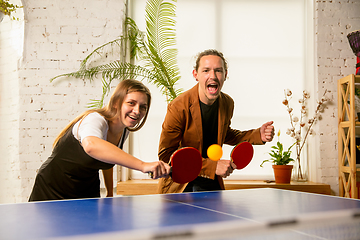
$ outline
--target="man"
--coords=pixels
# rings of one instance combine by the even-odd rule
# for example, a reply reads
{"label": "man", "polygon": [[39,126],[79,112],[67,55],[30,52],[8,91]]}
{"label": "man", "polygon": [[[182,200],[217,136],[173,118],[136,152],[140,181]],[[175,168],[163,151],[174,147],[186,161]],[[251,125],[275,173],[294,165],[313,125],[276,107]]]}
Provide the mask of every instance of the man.
{"label": "man", "polygon": [[193,147],[199,150],[202,154],[202,168],[198,177],[193,181],[187,184],[179,184],[172,181],[171,177],[159,180],[159,193],[171,193],[220,190],[224,189],[223,179],[230,175],[236,167],[234,163],[229,160],[212,161],[207,156],[207,148],[211,145],[216,143],[222,146],[224,144],[235,145],[246,140],[252,144],[263,144],[272,140],[274,135],[273,121],[263,124],[260,128],[246,131],[235,130],[230,127],[231,119],[233,115],[234,103],[231,97],[221,91],[227,76],[227,63],[222,53],[215,50],[207,50],[199,54],[192,74],[198,83],[191,89],[185,92],[169,103],[166,116],[162,126],[162,131],[159,144],[159,159],[168,163],[173,152],[182,147]]}

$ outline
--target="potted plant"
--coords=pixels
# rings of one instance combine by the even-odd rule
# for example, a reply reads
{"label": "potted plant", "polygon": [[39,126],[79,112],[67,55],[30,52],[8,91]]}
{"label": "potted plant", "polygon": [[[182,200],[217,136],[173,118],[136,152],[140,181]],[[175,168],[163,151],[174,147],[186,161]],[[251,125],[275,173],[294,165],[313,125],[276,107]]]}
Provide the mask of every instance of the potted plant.
{"label": "potted plant", "polygon": [[291,178],[291,174],[293,167],[293,165],[287,165],[295,160],[291,158],[291,148],[297,143],[292,144],[285,152],[283,145],[279,140],[280,135],[280,131],[279,129],[277,136],[278,136],[278,140],[276,146],[272,146],[271,148],[273,149],[269,154],[271,157],[271,159],[264,160],[259,167],[263,167],[264,162],[269,162],[273,163],[273,167],[275,179],[276,184],[277,183],[290,183]]}
{"label": "potted plant", "polygon": [[9,0],[0,0],[0,22],[2,21],[4,16],[7,15],[12,19],[15,20],[19,20],[18,18],[12,17],[11,18],[11,13],[16,11],[18,7],[19,8],[22,8],[22,6],[20,6],[9,3]]}

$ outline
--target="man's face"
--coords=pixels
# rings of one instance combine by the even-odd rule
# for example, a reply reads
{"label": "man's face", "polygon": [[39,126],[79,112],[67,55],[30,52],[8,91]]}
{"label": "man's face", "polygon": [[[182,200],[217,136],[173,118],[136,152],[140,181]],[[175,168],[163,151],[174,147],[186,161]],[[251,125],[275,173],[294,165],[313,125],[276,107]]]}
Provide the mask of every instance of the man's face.
{"label": "man's face", "polygon": [[227,75],[227,73],[225,70],[223,61],[220,57],[212,55],[208,55],[202,57],[199,62],[198,70],[193,70],[193,75],[195,79],[199,82],[199,95],[200,101],[205,104],[209,105],[213,104],[219,95]]}

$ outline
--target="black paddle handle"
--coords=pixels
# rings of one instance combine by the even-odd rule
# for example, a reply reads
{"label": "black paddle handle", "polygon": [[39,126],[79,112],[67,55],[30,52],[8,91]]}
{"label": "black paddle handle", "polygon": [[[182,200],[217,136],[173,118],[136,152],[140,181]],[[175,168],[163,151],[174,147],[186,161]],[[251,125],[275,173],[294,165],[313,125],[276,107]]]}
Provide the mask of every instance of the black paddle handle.
{"label": "black paddle handle", "polygon": [[[148,176],[152,179],[153,179],[153,172],[148,172]],[[171,166],[169,175],[171,178],[172,174],[172,168]]]}

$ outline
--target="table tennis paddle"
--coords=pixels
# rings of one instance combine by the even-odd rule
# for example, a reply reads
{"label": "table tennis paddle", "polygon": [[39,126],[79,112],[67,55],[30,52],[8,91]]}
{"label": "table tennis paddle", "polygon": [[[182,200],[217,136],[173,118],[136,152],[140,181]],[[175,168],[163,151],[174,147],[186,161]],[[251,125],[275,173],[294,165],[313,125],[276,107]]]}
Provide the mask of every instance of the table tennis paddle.
{"label": "table tennis paddle", "polygon": [[[202,157],[199,151],[192,147],[184,147],[177,150],[171,155],[170,159],[171,167],[170,174],[169,174],[172,178],[174,182],[181,184],[187,183],[193,181],[199,174],[201,170],[202,166]],[[150,177],[152,177],[152,173],[149,173]]]}
{"label": "table tennis paddle", "polygon": [[242,169],[246,167],[251,161],[253,157],[254,150],[252,145],[248,142],[242,142],[234,147],[232,150],[230,155],[231,159],[237,167],[235,168],[238,169]]}

